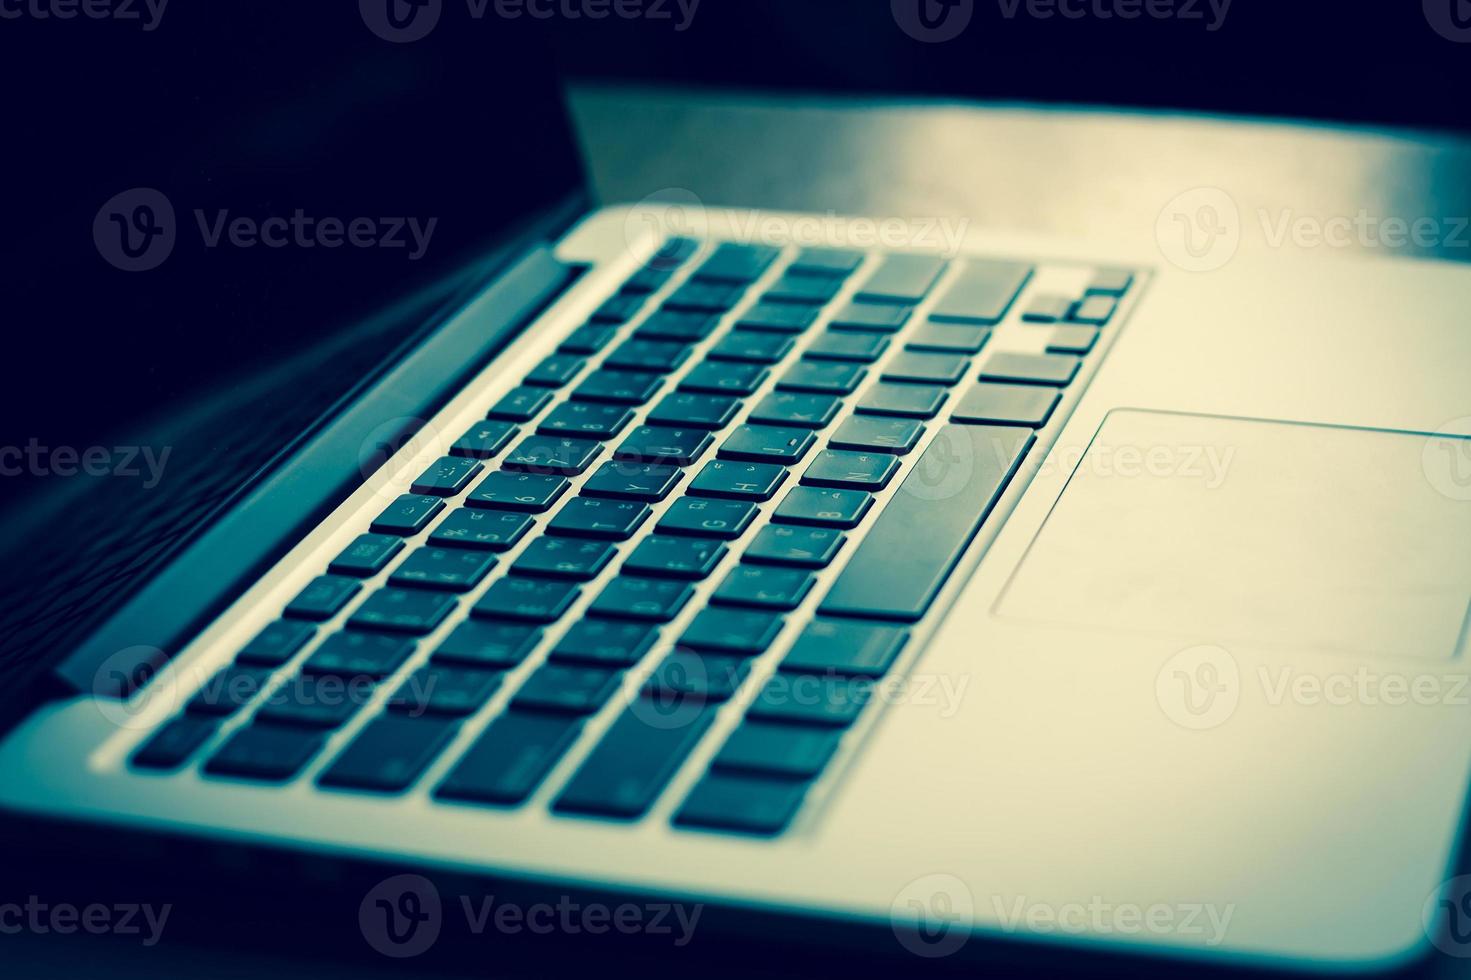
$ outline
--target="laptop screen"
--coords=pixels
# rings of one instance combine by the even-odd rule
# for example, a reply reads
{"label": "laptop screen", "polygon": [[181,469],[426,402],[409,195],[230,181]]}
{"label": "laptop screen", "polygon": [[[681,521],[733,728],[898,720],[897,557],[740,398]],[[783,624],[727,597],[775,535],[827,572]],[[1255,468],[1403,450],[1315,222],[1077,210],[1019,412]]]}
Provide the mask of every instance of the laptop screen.
{"label": "laptop screen", "polygon": [[5,130],[5,384],[0,386],[0,559],[0,675],[39,649],[55,649],[189,536],[288,443],[423,332],[446,300],[488,272],[485,259],[513,230],[582,193],[583,177],[555,76],[535,21],[467,16],[464,6],[364,0],[360,4],[265,0],[243,3],[154,3],[25,7],[0,26],[0,77],[8,97]]}

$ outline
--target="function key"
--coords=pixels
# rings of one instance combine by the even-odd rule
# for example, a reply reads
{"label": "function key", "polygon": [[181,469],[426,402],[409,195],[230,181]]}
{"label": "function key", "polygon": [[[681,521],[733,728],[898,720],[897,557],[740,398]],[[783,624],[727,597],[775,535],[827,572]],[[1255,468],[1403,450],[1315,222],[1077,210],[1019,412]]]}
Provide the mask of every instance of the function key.
{"label": "function key", "polygon": [[871,301],[916,304],[923,299],[945,271],[947,264],[945,260],[937,256],[917,254],[890,254],[883,259],[880,266],[861,288],[858,298]]}
{"label": "function key", "polygon": [[788,271],[799,275],[845,277],[856,271],[862,263],[865,257],[863,252],[831,248],[807,248],[802,251],[791,265]]}
{"label": "function key", "polygon": [[879,333],[828,330],[819,335],[803,354],[808,358],[872,363],[889,347],[889,337]]}
{"label": "function key", "polygon": [[750,422],[763,424],[795,426],[812,429],[820,429],[826,427],[838,413],[842,403],[838,397],[830,394],[777,391],[768,394],[754,407],[749,417]]}
{"label": "function key", "polygon": [[160,770],[173,770],[178,768],[216,732],[217,724],[215,720],[207,717],[183,716],[174,719],[161,728],[132,757],[132,765],[140,768]]}
{"label": "function key", "polygon": [[329,567],[329,573],[365,578],[373,576],[384,569],[391,560],[403,548],[403,540],[397,536],[368,533],[359,536],[339,554]]}
{"label": "function key", "polygon": [[663,462],[681,466],[690,464],[700,457],[714,441],[713,437],[704,429],[646,425],[634,429],[615,452],[615,459],[637,461]]}
{"label": "function key", "polygon": [[322,747],[325,738],[319,731],[255,722],[237,732],[205,765],[206,773],[273,782],[283,782],[295,776]]}
{"label": "function key", "polygon": [[608,323],[621,324],[632,318],[641,307],[645,300],[642,295],[624,292],[609,298],[592,314],[591,320],[596,323]]}
{"label": "function key", "polygon": [[476,459],[448,456],[440,459],[429,467],[414,483],[411,488],[412,493],[447,497],[456,495],[463,491],[482,468],[482,464]]}
{"label": "function key", "polygon": [[760,277],[780,253],[780,249],[768,246],[733,243],[725,243],[720,245],[695,273],[695,279],[742,283],[749,283]]}
{"label": "function key", "polygon": [[236,657],[238,661],[272,666],[277,666],[286,662],[295,654],[315,635],[316,628],[312,623],[284,620],[278,620],[268,625],[249,642]]}
{"label": "function key", "polygon": [[547,510],[567,491],[568,479],[559,475],[523,473],[508,471],[498,471],[488,475],[465,500],[469,507],[487,507],[538,513]]}
{"label": "function key", "polygon": [[664,533],[703,536],[732,540],[741,536],[757,514],[756,505],[738,500],[725,500],[682,497],[674,502],[660,519],[656,529]]}
{"label": "function key", "polygon": [[1072,310],[1068,318],[1069,322],[1101,326],[1107,323],[1113,314],[1117,304],[1117,299],[1111,296],[1099,295],[1091,295],[1087,297]]}
{"label": "function key", "polygon": [[287,606],[284,613],[286,617],[319,621],[330,619],[346,605],[361,588],[361,583],[354,578],[338,575],[322,575],[312,580]]}
{"label": "function key", "polygon": [[585,581],[596,577],[616,553],[613,545],[602,541],[547,537],[543,537],[533,541],[520,555],[512,566],[513,572],[520,576],[530,576]]}
{"label": "function key", "polygon": [[884,489],[900,466],[898,460],[893,455],[824,449],[814,459],[802,476],[803,485],[875,491]]}
{"label": "function key", "polygon": [[1046,351],[1050,353],[1059,353],[1083,355],[1091,351],[1097,340],[1099,333],[1098,328],[1084,325],[1066,325],[1053,328],[1047,342]]}
{"label": "function key", "polygon": [[685,343],[634,338],[624,342],[605,359],[605,366],[612,368],[657,373],[668,373],[680,367],[689,356],[690,348]]}
{"label": "function key", "polygon": [[529,421],[551,402],[553,395],[543,388],[521,386],[513,389],[503,396],[488,413],[488,418],[520,422]]}
{"label": "function key", "polygon": [[579,435],[594,439],[607,439],[617,435],[633,417],[633,411],[622,405],[577,401],[571,401],[560,405],[547,416],[538,427],[538,433],[546,435]]}
{"label": "function key", "polygon": [[880,382],[867,390],[855,408],[856,412],[864,414],[890,415],[910,418],[929,419],[936,415],[948,396],[946,388],[930,385]]}
{"label": "function key", "polygon": [[748,361],[759,364],[774,364],[779,362],[795,347],[795,340],[790,336],[778,333],[744,329],[729,331],[709,352],[709,357],[716,360]]}
{"label": "function key", "polygon": [[1114,296],[1122,296],[1130,287],[1133,281],[1133,275],[1126,269],[1100,269],[1095,275],[1085,291],[1089,294],[1094,294]]}
{"label": "function key", "polygon": [[902,328],[909,318],[911,311],[909,306],[867,302],[853,302],[840,309],[832,318],[831,323],[834,328],[852,330],[892,333]]}
{"label": "function key", "polygon": [[918,327],[908,341],[908,349],[944,351],[972,354],[978,353],[991,337],[992,328],[960,324],[931,323],[927,322]]}
{"label": "function key", "polygon": [[650,512],[650,505],[636,501],[606,500],[584,497],[577,497],[568,501],[547,526],[547,534],[620,541],[628,539],[644,523]]}
{"label": "function key", "polygon": [[504,551],[514,546],[534,524],[533,518],[523,513],[486,509],[461,508],[452,512],[436,528],[429,538],[431,543],[443,547],[481,548],[493,551]]}
{"label": "function key", "polygon": [[513,711],[498,716],[485,730],[436,791],[439,798],[507,805],[521,803],[531,794],[574,740],[581,727],[581,717],[575,716]]}
{"label": "function key", "polygon": [[710,599],[714,604],[748,606],[779,611],[790,611],[796,609],[811,591],[815,580],[812,573],[804,569],[774,566],[742,565],[732,568]]}
{"label": "function key", "polygon": [[784,565],[816,569],[824,568],[832,561],[846,540],[846,536],[835,528],[823,527],[769,525],[761,529],[747,548],[742,558],[743,562]]}
{"label": "function key", "polygon": [[400,588],[380,588],[359,607],[349,621],[350,625],[367,629],[380,629],[422,634],[431,632],[444,620],[455,607],[455,597],[451,594]]}
{"label": "function key", "polygon": [[576,475],[586,470],[601,453],[603,448],[602,443],[589,439],[559,437],[551,435],[535,435],[524,440],[506,459],[502,465],[506,470],[518,470],[536,473],[555,473]]}
{"label": "function key", "polygon": [[688,282],[680,287],[666,299],[664,305],[666,309],[702,312],[723,312],[729,310],[739,302],[745,293],[745,285],[740,285],[710,282]]}
{"label": "function key", "polygon": [[453,720],[391,713],[378,717],[361,730],[349,746],[333,762],[319,780],[320,785],[387,793],[403,792],[411,786],[454,736],[457,729]]}
{"label": "function key", "polygon": [[480,459],[493,458],[513,439],[518,430],[516,426],[508,422],[495,420],[488,420],[474,424],[451,448],[451,455]]}
{"label": "function key", "polygon": [[586,363],[585,359],[573,355],[553,354],[546,358],[523,379],[527,385],[555,388],[563,386],[579,373]]}
{"label": "function key", "polygon": [[587,377],[572,393],[572,398],[578,400],[608,402],[630,405],[640,405],[651,399],[663,384],[663,380],[656,374],[643,372],[600,369]]}
{"label": "function key", "polygon": [[564,580],[528,578],[513,575],[495,581],[472,609],[472,615],[492,619],[513,619],[536,623],[551,623],[560,618],[578,597],[580,590],[574,582]]}
{"label": "function key", "polygon": [[443,664],[431,664],[418,669],[398,687],[387,704],[388,709],[415,717],[427,714],[460,717],[475,713],[488,701],[501,684],[504,675],[501,671],[459,667]]}
{"label": "function key", "polygon": [[592,355],[603,349],[617,335],[617,327],[592,324],[587,324],[574,331],[558,348],[558,353],[580,355]]}
{"label": "function key", "polygon": [[635,332],[635,336],[643,339],[679,341],[686,343],[696,343],[703,340],[715,331],[720,321],[719,314],[659,310],[647,319]]}
{"label": "function key", "polygon": [[414,535],[423,530],[445,506],[444,501],[436,496],[416,494],[406,494],[398,497],[371,525],[372,532],[406,537]]}
{"label": "function key", "polygon": [[804,359],[791,366],[778,382],[778,388],[782,390],[843,394],[851,393],[866,375],[867,369],[861,364],[839,361],[808,360]]}
{"label": "function key", "polygon": [[1032,266],[1022,263],[970,259],[930,314],[931,319],[939,321],[957,321],[991,326],[1000,322],[1032,274]]}
{"label": "function key", "polygon": [[788,333],[799,333],[810,327],[817,319],[819,312],[817,307],[789,304],[758,303],[739,317],[737,324],[740,328]]}
{"label": "function key", "polygon": [[340,677],[357,677],[380,678],[392,674],[414,652],[414,641],[394,636],[352,631],[341,631],[331,635],[303,664],[302,671],[308,674],[329,674]]}
{"label": "function key", "polygon": [[530,654],[542,637],[542,631],[534,626],[472,620],[459,624],[432,654],[435,662],[461,663],[486,668],[510,668],[519,664]]}
{"label": "function key", "polygon": [[841,289],[843,284],[841,279],[816,276],[788,274],[771,286],[762,296],[763,302],[778,302],[823,305],[830,301]]}
{"label": "function key", "polygon": [[868,415],[854,415],[844,421],[830,439],[829,444],[832,448],[905,455],[913,449],[924,432],[924,427],[921,422],[910,418]]}
{"label": "function key", "polygon": [[777,464],[715,460],[705,465],[691,483],[688,492],[693,495],[762,501],[769,500],[787,476],[786,468]]}
{"label": "function key", "polygon": [[850,529],[857,527],[873,505],[873,495],[863,491],[799,486],[789,491],[774,513],[772,519],[779,523]]}
{"label": "function key", "polygon": [[712,773],[706,776],[697,784],[676,814],[675,823],[681,826],[697,827],[765,836],[777,835],[788,825],[799,807],[807,788],[807,782]]}
{"label": "function key", "polygon": [[589,613],[601,616],[656,622],[666,622],[674,618],[693,595],[693,587],[685,582],[671,579],[652,579],[621,575],[609,583],[589,607]]}
{"label": "function key", "polygon": [[1074,305],[1073,299],[1065,295],[1044,293],[1033,296],[1022,314],[1023,321],[1031,323],[1054,323],[1065,319]]}
{"label": "function key", "polygon": [[667,396],[653,408],[647,418],[648,423],[659,425],[684,426],[713,430],[724,428],[739,411],[739,400],[730,396],[677,392]]}
{"label": "function key", "polygon": [[951,353],[911,351],[906,350],[899,353],[886,364],[881,377],[887,381],[952,385],[963,378],[970,365],[969,358]]}
{"label": "function key", "polygon": [[439,589],[458,592],[468,591],[483,580],[497,561],[494,555],[484,551],[426,546],[416,550],[395,570],[390,579],[391,584],[403,586]]}
{"label": "function key", "polygon": [[982,381],[999,381],[1062,387],[1070,383],[1080,368],[1081,359],[1075,356],[1051,354],[1029,354],[1010,352],[993,352],[982,368],[981,377]]}
{"label": "function key", "polygon": [[663,464],[624,462],[605,462],[583,485],[582,494],[586,496],[658,502],[664,500],[684,475],[678,467]]}
{"label": "function key", "polygon": [[759,364],[752,364],[706,360],[695,366],[680,383],[680,389],[686,391],[741,395],[750,395],[763,383],[768,374],[768,369]]}
{"label": "function key", "polygon": [[719,456],[724,459],[779,463],[783,465],[789,465],[798,462],[814,445],[816,438],[810,430],[803,428],[754,424],[747,424],[738,427],[728,436],[719,449]]}

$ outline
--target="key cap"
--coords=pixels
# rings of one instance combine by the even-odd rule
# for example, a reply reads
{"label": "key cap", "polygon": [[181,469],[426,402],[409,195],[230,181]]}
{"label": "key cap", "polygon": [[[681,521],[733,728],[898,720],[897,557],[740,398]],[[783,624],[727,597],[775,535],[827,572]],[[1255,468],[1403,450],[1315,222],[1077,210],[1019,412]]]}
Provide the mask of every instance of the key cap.
{"label": "key cap", "polygon": [[776,464],[715,460],[706,464],[691,482],[688,492],[692,495],[761,501],[770,500],[786,477],[786,468]]}
{"label": "key cap", "polygon": [[446,507],[442,499],[433,496],[404,494],[398,497],[371,525],[371,532],[407,537],[419,533]]}
{"label": "key cap", "polygon": [[504,469],[541,473],[555,473],[569,475],[581,474],[601,453],[603,448],[596,440],[545,435],[534,435],[523,441],[506,459],[502,465]]}
{"label": "key cap", "polygon": [[651,724],[642,717],[639,710],[632,707],[620,716],[575,774],[553,807],[560,812],[588,813],[632,820],[647,811],[709,726],[714,712],[708,708],[693,712],[685,724],[670,726]]}
{"label": "key cap", "polygon": [[451,447],[450,451],[452,455],[478,459],[490,459],[500,453],[519,431],[517,426],[508,422],[496,420],[487,420],[475,424]]}
{"label": "key cap", "polygon": [[185,707],[188,714],[223,717],[234,714],[261,693],[271,674],[270,668],[231,665],[215,673],[195,694]]}
{"label": "key cap", "polygon": [[976,386],[966,393],[952,414],[952,418],[957,422],[1029,426],[1039,428],[1045,424],[1061,397],[1061,393],[1053,389],[1037,386],[982,383]]}
{"label": "key cap", "polygon": [[395,536],[369,533],[360,535],[334,559],[329,568],[331,574],[364,578],[373,576],[384,569],[392,559],[403,547],[403,541]]}
{"label": "key cap", "polygon": [[910,349],[944,351],[972,354],[978,353],[990,339],[992,332],[990,328],[959,324],[932,323],[928,322],[918,327],[910,338],[907,345]]}
{"label": "key cap", "polygon": [[947,268],[947,261],[937,256],[899,253],[886,256],[879,267],[860,289],[859,298],[872,301],[918,304],[927,294]]}
{"label": "key cap", "polygon": [[795,347],[795,339],[784,334],[743,329],[728,332],[710,351],[708,357],[717,360],[743,361],[768,365],[780,362]]}
{"label": "key cap", "polygon": [[494,555],[484,551],[426,546],[416,550],[396,569],[390,578],[390,584],[401,586],[438,589],[464,593],[480,583],[498,561]]}
{"label": "key cap", "polygon": [[173,719],[160,729],[133,756],[131,762],[135,767],[159,770],[173,770],[178,768],[213,736],[217,728],[215,720],[207,717],[186,716]]}
{"label": "key cap", "polygon": [[784,465],[796,463],[809,451],[817,440],[811,431],[797,427],[747,424],[738,427],[728,436],[719,449],[719,456],[725,459],[778,463]]}
{"label": "key cap", "polygon": [[614,541],[627,540],[648,518],[651,508],[646,504],[634,501],[601,500],[592,498],[578,497],[569,500],[547,526],[547,533],[560,536],[593,538]]}
{"label": "key cap", "polygon": [[889,337],[878,333],[830,330],[820,334],[804,353],[805,358],[850,361],[867,364],[876,361],[889,346]]}
{"label": "key cap", "polygon": [[516,544],[534,524],[534,520],[524,513],[487,509],[472,509],[467,507],[454,510],[436,528],[429,539],[432,544],[443,547],[477,548],[495,551],[508,550]]}
{"label": "key cap", "polygon": [[769,371],[762,365],[708,360],[695,366],[680,383],[680,390],[721,394],[750,395],[765,381]]}
{"label": "key cap", "polygon": [[554,354],[547,357],[525,377],[524,383],[532,386],[554,388],[561,387],[573,379],[586,364],[586,359],[572,355]]}
{"label": "key cap", "polygon": [[779,302],[809,304],[820,306],[830,301],[841,289],[843,284],[841,279],[788,274],[771,286],[762,297],[762,302]]}
{"label": "key cap", "polygon": [[834,528],[769,525],[761,529],[743,555],[742,562],[788,565],[815,569],[826,567],[836,555],[847,538]]}
{"label": "key cap", "polygon": [[888,415],[924,419],[933,418],[948,397],[946,390],[940,386],[880,382],[868,389],[855,408],[858,413]]}
{"label": "key cap", "polygon": [[971,322],[989,326],[1000,322],[1031,275],[1033,269],[1027,264],[993,260],[969,259],[966,266],[946,291],[930,315],[932,320]]}
{"label": "key cap", "polygon": [[673,270],[649,266],[645,266],[626,281],[622,287],[623,292],[646,295],[657,291],[665,285],[673,276]]}
{"label": "key cap", "polygon": [[746,329],[771,331],[785,333],[799,333],[810,327],[817,318],[820,308],[793,304],[758,303],[738,318],[737,326]]}
{"label": "key cap", "polygon": [[620,293],[606,300],[591,316],[591,320],[596,323],[624,323],[635,316],[645,301],[645,297],[634,293]]}
{"label": "key cap", "polygon": [[531,542],[512,565],[513,572],[518,575],[586,581],[596,577],[617,552],[613,545],[602,541],[549,537],[542,537]]}
{"label": "key cap", "polygon": [[316,627],[310,623],[297,621],[279,620],[266,626],[237,655],[238,661],[269,666],[277,666],[285,663],[295,654],[315,635]]}
{"label": "key cap", "polygon": [[320,785],[387,793],[403,792],[411,786],[454,736],[457,727],[451,719],[413,717],[390,713],[373,720],[334,761],[319,780]]}
{"label": "key cap", "polygon": [[772,519],[780,523],[849,529],[857,527],[874,504],[872,495],[863,491],[799,486],[789,491],[774,513]]}
{"label": "key cap", "polygon": [[370,596],[349,619],[349,624],[360,628],[388,630],[419,634],[432,632],[455,607],[455,595],[415,589],[381,588]]}
{"label": "key cap", "polygon": [[1072,298],[1062,294],[1036,294],[1027,305],[1022,314],[1022,321],[1032,323],[1055,323],[1065,319],[1075,303]]}
{"label": "key cap", "polygon": [[749,717],[767,720],[839,728],[851,725],[871,697],[874,682],[870,679],[827,674],[778,673],[770,679],[748,711]]}
{"label": "key cap", "polygon": [[832,674],[878,678],[884,675],[902,650],[910,635],[904,627],[866,622],[817,619],[809,624],[793,645],[781,665],[781,671],[814,674]]}
{"label": "key cap", "polygon": [[734,695],[749,672],[749,659],[744,657],[712,655],[685,650],[672,653],[662,661],[652,674],[640,694],[639,704],[650,709],[655,719],[684,722],[698,706],[726,701]]}
{"label": "key cap", "polygon": [[634,665],[652,648],[660,635],[657,628],[644,622],[596,618],[584,618],[575,623],[552,650],[550,660],[560,662],[587,663],[612,667],[626,667]]}
{"label": "key cap", "polygon": [[776,566],[743,565],[731,569],[710,599],[718,605],[731,605],[748,606],[779,611],[791,611],[801,604],[813,586],[815,579],[812,573],[802,569]]}
{"label": "key cap", "polygon": [[488,418],[519,422],[528,422],[552,401],[552,393],[542,388],[522,386],[512,389],[498,401],[488,414]]}
{"label": "key cap", "polygon": [[882,377],[885,381],[907,382],[927,384],[952,385],[962,379],[970,366],[970,359],[955,354],[906,350],[899,353],[887,363],[883,370]]}
{"label": "key cap", "polygon": [[650,424],[718,430],[725,427],[737,413],[739,406],[738,399],[727,396],[681,392],[676,392],[667,396],[651,410],[647,420]]}
{"label": "key cap", "polygon": [[656,534],[643,539],[625,561],[623,572],[636,575],[699,580],[706,578],[727,552],[726,546],[715,539],[690,537],[675,537]]}
{"label": "key cap", "polygon": [[789,779],[809,779],[819,774],[836,751],[841,735],[840,731],[761,721],[746,721],[731,735],[712,762],[712,769],[743,772]]}
{"label": "key cap", "polygon": [[302,667],[303,672],[310,674],[330,674],[345,677],[363,677],[380,678],[393,673],[415,650],[414,641],[394,636],[353,631],[340,631],[329,636],[318,649],[309,656]]}
{"label": "key cap", "polygon": [[723,312],[729,310],[741,300],[745,292],[745,286],[730,284],[692,281],[681,286],[665,301],[665,309],[704,312]]}
{"label": "key cap", "polygon": [[1133,281],[1133,276],[1129,271],[1122,269],[1099,269],[1085,291],[1090,295],[1099,294],[1113,296],[1121,296],[1127,292]]}
{"label": "key cap", "polygon": [[909,418],[870,415],[854,415],[844,421],[830,439],[829,444],[832,448],[905,455],[913,449],[924,432],[924,425],[920,422]]}
{"label": "key cap", "polygon": [[679,341],[686,343],[695,343],[704,339],[714,332],[720,321],[719,314],[660,310],[647,319],[635,332],[635,336],[646,339]]}
{"label": "key cap", "polygon": [[546,511],[566,492],[569,482],[564,476],[552,474],[537,474],[508,471],[498,471],[487,475],[465,500],[467,506],[477,508],[490,508],[537,513]]}
{"label": "key cap", "polygon": [[363,675],[350,676],[297,674],[284,684],[271,692],[257,714],[256,721],[286,726],[326,729],[337,728],[344,724],[365,704],[372,698],[376,689],[376,679]]}
{"label": "key cap", "polygon": [[944,425],[881,513],[822,603],[823,613],[915,621],[922,617],[1006,487],[1036,437],[1029,428]]}
{"label": "key cap", "polygon": [[604,362],[607,367],[636,371],[659,373],[669,373],[682,365],[689,356],[690,348],[684,343],[633,338],[625,342],[611,353]]}
{"label": "key cap", "polygon": [[586,715],[598,711],[620,686],[622,671],[571,664],[551,663],[543,666],[533,673],[513,698],[512,706],[517,709]]}
{"label": "key cap", "polygon": [[586,481],[581,490],[584,496],[657,502],[664,500],[683,477],[682,471],[677,467],[664,464],[616,461],[604,464]]}
{"label": "key cap", "polygon": [[1087,326],[1059,326],[1052,329],[1046,348],[1047,353],[1079,354],[1087,354],[1094,346],[1099,334],[1098,328]]}
{"label": "key cap", "polygon": [[851,393],[867,374],[867,369],[861,364],[838,361],[800,360],[789,368],[778,382],[778,388],[787,391],[805,391],[844,394]]}
{"label": "key cap", "polygon": [[658,249],[648,261],[645,268],[664,270],[673,270],[684,264],[698,249],[700,243],[689,238],[678,236],[668,238],[662,242]]}
{"label": "key cap", "polygon": [[512,619],[538,623],[551,623],[560,618],[578,597],[580,590],[574,582],[511,576],[495,581],[472,609],[472,615],[493,619]]}
{"label": "key cap", "polygon": [[748,418],[751,422],[769,425],[784,425],[815,429],[825,428],[837,414],[841,406],[841,399],[830,394],[777,391],[767,394],[755,407]]}
{"label": "key cap", "polygon": [[617,327],[590,323],[575,330],[558,348],[558,352],[563,354],[590,355],[598,353],[617,335]]}
{"label": "key cap", "polygon": [[588,612],[595,615],[655,622],[668,622],[679,613],[694,593],[693,587],[685,582],[671,579],[662,580],[620,575],[608,584],[589,607]]}
{"label": "key cap", "polygon": [[829,276],[841,279],[856,271],[863,262],[864,256],[862,252],[831,248],[807,248],[802,251],[789,267],[789,273],[793,274],[813,276]]}
{"label": "key cap", "polygon": [[295,776],[322,747],[323,736],[313,731],[259,723],[253,723],[237,732],[205,765],[206,773],[272,782],[283,782]]}
{"label": "key cap", "polygon": [[575,739],[581,727],[581,717],[514,711],[495,718],[435,792],[437,798],[509,805],[520,803],[532,793]]}
{"label": "key cap", "polygon": [[983,366],[980,378],[984,381],[997,381],[1062,387],[1070,383],[1080,367],[1081,359],[1074,356],[1054,354],[1028,354],[1009,352],[993,352]]}
{"label": "key cap", "polygon": [[645,425],[633,430],[616,451],[615,458],[621,460],[659,462],[681,466],[688,465],[703,455],[715,440],[709,433],[701,429]]}
{"label": "key cap", "polygon": [[780,253],[780,249],[768,246],[734,243],[722,243],[694,274],[695,279],[748,284],[760,277]]}
{"label": "key cap", "polygon": [[286,617],[319,621],[330,619],[345,606],[361,588],[361,583],[352,578],[338,575],[323,575],[315,578],[289,603],[284,612]]}
{"label": "key cap", "polygon": [[755,656],[765,651],[775,639],[784,624],[780,615],[764,611],[711,607],[702,610],[695,616],[679,639],[679,645],[686,648],[720,654],[743,656]]}
{"label": "key cap", "polygon": [[804,485],[813,486],[878,491],[887,485],[899,467],[898,461],[893,455],[825,449],[816,456],[803,475],[801,481]]}
{"label": "key cap", "polygon": [[1069,322],[1097,326],[1101,327],[1106,324],[1111,317],[1117,305],[1117,301],[1113,296],[1095,295],[1090,295],[1075,307],[1068,318]]}
{"label": "key cap", "polygon": [[460,667],[444,664],[431,664],[416,671],[394,692],[387,705],[389,710],[414,717],[433,715],[463,717],[474,713],[486,704],[501,684],[504,674],[499,671]]}
{"label": "key cap", "polygon": [[911,314],[911,307],[879,303],[864,303],[854,302],[846,305],[833,315],[831,322],[833,328],[841,330],[870,331],[892,333],[902,328]]}
{"label": "key cap", "polygon": [[594,372],[571,393],[574,400],[605,402],[626,405],[641,405],[648,401],[662,387],[663,381],[658,375],[644,372],[603,369]]}
{"label": "key cap", "polygon": [[414,483],[410,489],[414,493],[445,497],[457,495],[464,490],[483,467],[478,460],[454,456],[442,457],[428,468]]}
{"label": "key cap", "polygon": [[785,829],[799,808],[808,784],[785,780],[711,773],[697,784],[676,815],[675,823],[681,826],[709,828],[771,837]]}
{"label": "key cap", "polygon": [[621,405],[573,401],[557,406],[542,422],[536,431],[543,435],[576,436],[600,440],[613,438],[633,419],[633,410]]}
{"label": "key cap", "polygon": [[[433,661],[493,668],[511,668],[520,664],[539,643],[543,635],[542,631],[534,626],[478,620],[471,620],[458,625],[435,651],[432,657]],[[545,583],[537,582],[531,584],[561,587],[561,583],[549,582]],[[530,580],[511,579],[506,581],[518,582]]]}
{"label": "key cap", "polygon": [[660,520],[656,529],[662,533],[703,536],[732,540],[741,536],[754,518],[757,512],[755,505],[744,502],[683,497],[673,503]]}

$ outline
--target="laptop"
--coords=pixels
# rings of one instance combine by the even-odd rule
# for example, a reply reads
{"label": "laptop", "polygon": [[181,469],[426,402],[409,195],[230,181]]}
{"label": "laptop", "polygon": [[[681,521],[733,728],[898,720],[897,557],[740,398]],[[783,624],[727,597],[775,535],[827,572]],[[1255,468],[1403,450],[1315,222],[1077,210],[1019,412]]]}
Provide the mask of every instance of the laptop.
{"label": "laptop", "polygon": [[[1029,239],[968,226],[954,241],[896,219],[743,211],[680,195],[596,207],[536,21],[490,18],[415,30],[414,10],[239,8],[172,7],[156,32],[111,22],[20,22],[28,47],[2,69],[48,95],[14,110],[26,194],[5,244],[14,283],[2,628],[8,727],[0,741],[0,805],[56,827],[145,834],[414,869],[364,900],[364,938],[391,956],[419,952],[422,890],[443,874],[535,883],[564,895],[652,896],[819,943],[856,935],[907,958],[982,957],[997,949],[1313,972],[1388,969],[1465,946],[1466,881],[1455,872],[1471,750],[1465,703],[1471,536],[1465,268],[1408,261],[1209,260],[1206,221],[1144,255],[1078,239]],[[72,73],[81,56],[112,92]]]}

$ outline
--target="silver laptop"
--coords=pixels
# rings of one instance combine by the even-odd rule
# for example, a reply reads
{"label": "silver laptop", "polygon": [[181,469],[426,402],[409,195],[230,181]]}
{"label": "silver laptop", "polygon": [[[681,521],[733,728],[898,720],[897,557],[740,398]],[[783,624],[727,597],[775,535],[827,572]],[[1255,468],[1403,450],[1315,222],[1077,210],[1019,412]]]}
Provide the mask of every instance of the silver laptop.
{"label": "silver laptop", "polygon": [[[1454,871],[1471,753],[1466,651],[1471,594],[1471,335],[1463,327],[1471,270],[1416,262],[1210,261],[1198,233],[1131,256],[1078,240],[1026,240],[973,227],[949,239],[928,222],[743,211],[682,199],[592,209],[554,81],[531,42],[511,32],[488,85],[448,31],[401,46],[323,16],[297,33],[333,56],[293,62],[322,96],[290,103],[303,143],[281,136],[280,94],[211,89],[245,146],[201,132],[166,149],[199,155],[199,170],[165,169],[139,198],[131,165],[95,176],[92,275],[102,295],[170,305],[232,275],[259,286],[215,307],[224,333],[260,328],[259,345],[204,347],[163,361],[210,389],[149,406],[176,448],[151,507],[110,512],[91,486],[47,507],[69,532],[6,561],[49,586],[8,594],[6,658],[34,663],[52,683],[0,741],[0,804],[28,816],[350,858],[611,894],[650,895],[796,928],[819,943],[835,923],[921,958],[980,956],[999,945],[1329,972],[1396,967],[1437,950],[1467,954],[1468,886]],[[270,231],[264,202],[290,199],[357,181],[406,207],[429,199],[443,212],[398,211],[405,248],[347,280],[294,238],[289,267],[211,228],[224,207]],[[332,97],[372,76],[397,78],[383,127],[339,125],[352,111]],[[108,515],[109,538],[83,542],[61,514]],[[240,52],[282,39],[235,24],[216,39]],[[162,55],[212,78],[184,43]],[[208,193],[211,167],[229,175],[236,198]],[[343,383],[342,361],[366,350],[372,363]],[[214,441],[222,415],[241,444]],[[372,942],[414,942],[392,928]]]}

